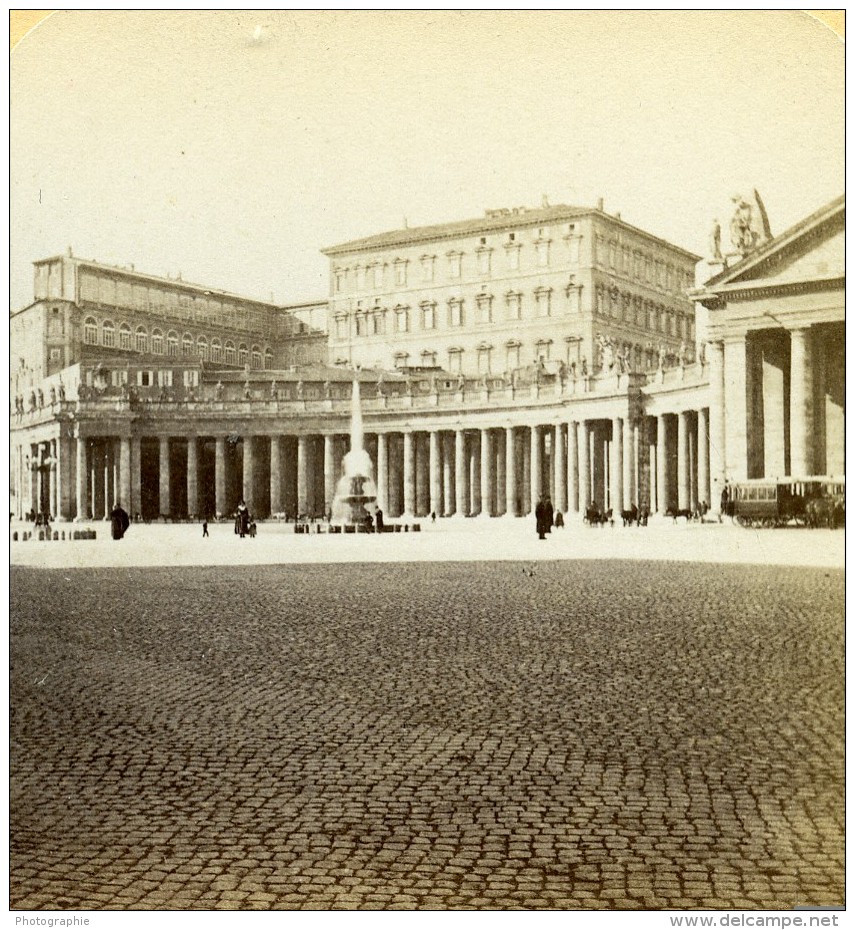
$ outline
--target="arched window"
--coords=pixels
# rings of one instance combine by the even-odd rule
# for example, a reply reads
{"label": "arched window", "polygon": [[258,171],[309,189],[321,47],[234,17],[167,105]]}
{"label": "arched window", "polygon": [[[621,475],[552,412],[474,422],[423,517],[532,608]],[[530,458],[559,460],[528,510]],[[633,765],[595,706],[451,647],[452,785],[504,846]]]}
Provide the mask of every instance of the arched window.
{"label": "arched window", "polygon": [[211,360],[216,363],[222,362],[222,349],[220,341],[217,337],[211,340]]}
{"label": "arched window", "polygon": [[148,335],[146,329],[142,326],[138,326],[135,335],[135,347],[137,352],[142,353],[147,353],[148,349]]}
{"label": "arched window", "polygon": [[236,356],[234,343],[230,340],[225,343],[224,349],[225,363],[228,364],[235,364],[236,360]]}
{"label": "arched window", "polygon": [[167,355],[174,357],[177,357],[178,353],[178,334],[174,331],[170,331],[167,335]]}
{"label": "arched window", "polygon": [[253,344],[251,352],[251,369],[261,369],[262,365],[262,354],[259,346]]}
{"label": "arched window", "polygon": [[107,320],[102,323],[102,344],[106,347],[115,347],[115,324],[111,321]]}
{"label": "arched window", "polygon": [[124,350],[131,350],[131,331],[130,326],[126,323],[122,323],[119,329],[119,347]]}
{"label": "arched window", "polygon": [[160,329],[157,328],[152,331],[151,342],[151,350],[153,354],[162,355],[164,350],[163,334]]}
{"label": "arched window", "polygon": [[245,366],[248,362],[249,353],[246,344],[241,343],[238,348],[238,364],[241,366]]}
{"label": "arched window", "polygon": [[208,343],[205,336],[199,336],[197,339],[197,352],[200,358],[204,361],[208,361],[209,357]]}
{"label": "arched window", "polygon": [[185,333],[182,339],[182,355],[185,357],[190,357],[193,355],[194,341],[192,335]]}
{"label": "arched window", "polygon": [[97,344],[97,324],[94,318],[88,316],[84,322],[84,344],[94,345]]}
{"label": "arched window", "polygon": [[273,368],[273,353],[268,347],[265,351],[265,355],[264,366],[265,370],[269,370]]}

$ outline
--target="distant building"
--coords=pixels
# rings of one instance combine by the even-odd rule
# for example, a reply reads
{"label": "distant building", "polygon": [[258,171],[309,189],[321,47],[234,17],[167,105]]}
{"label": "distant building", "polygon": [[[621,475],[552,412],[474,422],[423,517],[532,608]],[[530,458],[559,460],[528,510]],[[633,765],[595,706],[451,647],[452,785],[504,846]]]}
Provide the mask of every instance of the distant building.
{"label": "distant building", "polygon": [[695,257],[601,212],[561,207],[494,215],[480,221],[386,234],[330,250],[333,278],[328,359],[323,301],[283,307],[65,256],[36,262],[35,303],[11,315],[11,485],[13,513],[46,512],[62,520],[104,519],[117,500],[145,519],[228,518],[243,497],[254,515],[322,516],[329,512],[348,441],[351,381],[360,380],[366,449],[373,463],[379,504],[387,516],[524,516],[548,493],[557,509],[579,517],[590,504],[617,512],[635,505],[660,513],[719,504],[724,482],[756,479],[801,481],[812,476],[844,477],[844,201],[841,197],[778,236],[746,245],[690,296],[708,310],[708,341],[693,358],[693,307],[686,297]]}
{"label": "distant building", "polygon": [[682,343],[694,352],[694,310],[685,293],[693,284],[697,256],[602,211],[561,205],[535,209],[489,210],[483,218],[387,232],[324,249],[330,260],[331,287],[329,309],[330,361],[334,364],[384,368],[438,368],[471,376],[511,372],[538,364],[587,366],[591,371],[601,368],[603,339],[636,371],[655,369],[661,348],[676,356]]}

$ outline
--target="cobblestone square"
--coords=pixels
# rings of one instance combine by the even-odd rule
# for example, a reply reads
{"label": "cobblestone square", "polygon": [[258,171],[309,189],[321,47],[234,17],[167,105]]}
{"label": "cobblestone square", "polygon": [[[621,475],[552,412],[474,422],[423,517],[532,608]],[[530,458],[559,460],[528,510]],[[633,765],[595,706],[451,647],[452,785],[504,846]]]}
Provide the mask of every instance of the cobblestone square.
{"label": "cobblestone square", "polygon": [[639,560],[298,565],[167,568],[12,570],[10,763],[11,771],[11,907],[28,909],[571,908],[787,908],[844,903],[844,589],[841,569],[693,564]]}

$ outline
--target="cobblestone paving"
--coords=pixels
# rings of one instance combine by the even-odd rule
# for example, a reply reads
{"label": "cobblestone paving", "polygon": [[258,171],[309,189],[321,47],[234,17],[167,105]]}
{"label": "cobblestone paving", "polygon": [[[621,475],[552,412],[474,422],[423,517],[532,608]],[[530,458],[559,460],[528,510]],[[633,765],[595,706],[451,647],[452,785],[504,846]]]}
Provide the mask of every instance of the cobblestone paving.
{"label": "cobblestone paving", "polygon": [[15,908],[782,908],[843,902],[843,572],[658,563],[506,563],[41,571],[13,568],[11,636],[11,906]]}

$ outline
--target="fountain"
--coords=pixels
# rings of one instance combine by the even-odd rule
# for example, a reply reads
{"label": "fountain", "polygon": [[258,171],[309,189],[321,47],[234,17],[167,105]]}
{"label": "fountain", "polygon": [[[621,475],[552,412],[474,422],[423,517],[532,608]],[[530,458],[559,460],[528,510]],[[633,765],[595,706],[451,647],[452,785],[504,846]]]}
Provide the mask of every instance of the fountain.
{"label": "fountain", "polygon": [[359,382],[354,380],[352,390],[350,445],[350,451],[345,454],[343,461],[343,474],[337,484],[332,507],[331,525],[365,527],[372,521],[377,509],[376,487],[372,477],[372,465],[370,457],[364,447],[364,442]]}

